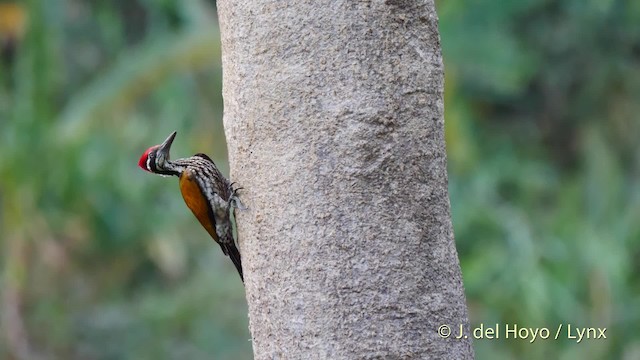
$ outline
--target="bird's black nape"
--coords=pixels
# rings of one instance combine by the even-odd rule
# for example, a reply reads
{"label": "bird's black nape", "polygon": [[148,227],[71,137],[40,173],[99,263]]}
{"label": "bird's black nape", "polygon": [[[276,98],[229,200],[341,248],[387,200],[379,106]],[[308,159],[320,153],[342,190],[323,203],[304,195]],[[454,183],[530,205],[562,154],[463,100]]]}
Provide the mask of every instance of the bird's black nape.
{"label": "bird's black nape", "polygon": [[194,156],[200,157],[209,161],[213,163],[213,160],[207,155],[203,153],[196,153],[198,154],[194,154]]}

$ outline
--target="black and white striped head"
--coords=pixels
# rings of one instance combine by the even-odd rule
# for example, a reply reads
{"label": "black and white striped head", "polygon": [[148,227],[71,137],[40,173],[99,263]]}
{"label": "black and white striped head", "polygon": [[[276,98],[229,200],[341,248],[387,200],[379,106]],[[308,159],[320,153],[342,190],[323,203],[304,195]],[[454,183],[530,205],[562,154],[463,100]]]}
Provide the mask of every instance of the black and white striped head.
{"label": "black and white striped head", "polygon": [[169,154],[172,143],[177,133],[178,132],[173,131],[162,144],[153,146],[147,149],[140,158],[138,163],[139,167],[146,171],[157,174],[164,175],[174,175],[178,176],[179,174],[169,160],[170,156]]}

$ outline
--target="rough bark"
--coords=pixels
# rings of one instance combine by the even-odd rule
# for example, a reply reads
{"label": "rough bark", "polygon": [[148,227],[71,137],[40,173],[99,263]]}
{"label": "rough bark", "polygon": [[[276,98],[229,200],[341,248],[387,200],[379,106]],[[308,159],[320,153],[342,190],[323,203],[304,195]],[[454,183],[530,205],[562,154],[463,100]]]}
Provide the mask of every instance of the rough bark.
{"label": "rough bark", "polygon": [[443,111],[443,68],[434,0],[320,1],[218,0],[222,40],[224,120],[229,149],[232,179],[244,188],[242,198],[249,210],[238,212],[239,233],[255,359],[472,359],[471,340],[442,339],[437,332],[439,325],[468,326],[461,276],[453,237],[448,196]]}

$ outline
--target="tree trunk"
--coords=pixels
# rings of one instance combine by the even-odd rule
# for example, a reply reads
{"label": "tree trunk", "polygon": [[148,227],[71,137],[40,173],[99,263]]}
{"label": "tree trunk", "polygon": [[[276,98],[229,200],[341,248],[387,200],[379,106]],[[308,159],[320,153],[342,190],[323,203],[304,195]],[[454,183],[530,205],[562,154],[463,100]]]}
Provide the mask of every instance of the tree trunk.
{"label": "tree trunk", "polygon": [[[237,212],[255,359],[473,359],[470,339],[454,339],[461,324],[468,330],[467,313],[450,218],[443,127],[443,69],[434,0],[310,1],[218,0],[222,39],[224,120],[229,149],[232,179],[244,188],[240,195],[248,210]],[[442,324],[452,325],[452,338],[444,339],[437,334]]]}

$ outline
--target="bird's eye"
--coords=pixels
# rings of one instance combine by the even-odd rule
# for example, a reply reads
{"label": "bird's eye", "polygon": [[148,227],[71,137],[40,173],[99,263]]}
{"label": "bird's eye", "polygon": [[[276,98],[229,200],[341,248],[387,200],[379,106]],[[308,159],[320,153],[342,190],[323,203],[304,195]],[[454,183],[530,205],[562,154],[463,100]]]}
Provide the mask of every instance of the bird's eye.
{"label": "bird's eye", "polygon": [[147,158],[146,166],[148,171],[152,172],[152,170],[151,165],[153,160],[151,159],[155,157],[155,152],[153,151],[154,152],[150,152]]}

